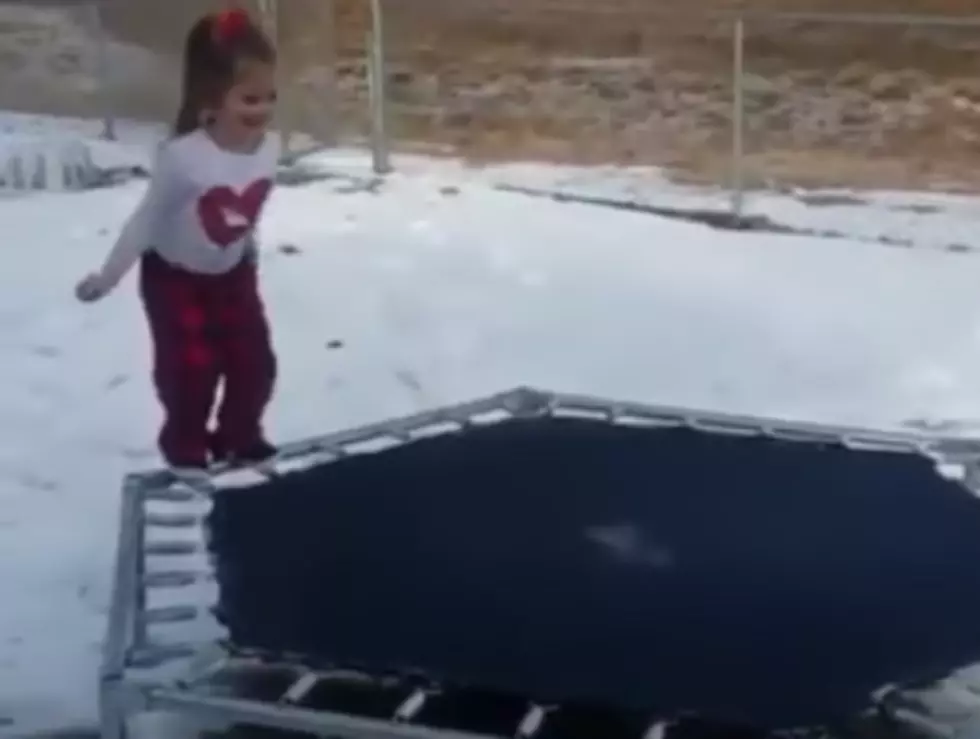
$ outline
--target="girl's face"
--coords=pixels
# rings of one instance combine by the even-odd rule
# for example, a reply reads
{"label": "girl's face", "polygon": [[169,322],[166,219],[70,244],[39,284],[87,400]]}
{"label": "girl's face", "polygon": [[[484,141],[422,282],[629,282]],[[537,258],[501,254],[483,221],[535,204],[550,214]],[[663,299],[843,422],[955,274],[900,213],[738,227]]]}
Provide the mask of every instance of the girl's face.
{"label": "girl's face", "polygon": [[224,97],[221,107],[213,113],[214,131],[232,147],[248,149],[259,143],[272,121],[277,97],[274,66],[264,62],[249,60],[241,63],[236,82]]}

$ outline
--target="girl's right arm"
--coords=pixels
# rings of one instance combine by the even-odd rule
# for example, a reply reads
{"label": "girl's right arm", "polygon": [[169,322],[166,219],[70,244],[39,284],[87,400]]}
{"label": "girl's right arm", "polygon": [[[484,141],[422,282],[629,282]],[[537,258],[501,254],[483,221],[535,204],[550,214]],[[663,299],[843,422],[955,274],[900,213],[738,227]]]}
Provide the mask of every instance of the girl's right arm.
{"label": "girl's right arm", "polygon": [[179,180],[172,152],[165,144],[158,153],[149,185],[139,205],[127,221],[99,271],[86,277],[76,288],[78,298],[87,302],[100,299],[110,292],[128,272],[157,237],[160,225],[173,208],[179,187]]}

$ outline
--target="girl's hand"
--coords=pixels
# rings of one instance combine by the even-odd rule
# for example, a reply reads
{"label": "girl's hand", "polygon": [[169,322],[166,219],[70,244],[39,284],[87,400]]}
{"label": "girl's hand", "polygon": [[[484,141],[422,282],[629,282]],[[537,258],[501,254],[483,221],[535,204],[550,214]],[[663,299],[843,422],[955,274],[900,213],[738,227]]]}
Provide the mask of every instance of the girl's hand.
{"label": "girl's hand", "polygon": [[102,278],[101,275],[93,273],[87,276],[78,283],[75,289],[76,298],[83,302],[94,302],[104,297],[109,291]]}

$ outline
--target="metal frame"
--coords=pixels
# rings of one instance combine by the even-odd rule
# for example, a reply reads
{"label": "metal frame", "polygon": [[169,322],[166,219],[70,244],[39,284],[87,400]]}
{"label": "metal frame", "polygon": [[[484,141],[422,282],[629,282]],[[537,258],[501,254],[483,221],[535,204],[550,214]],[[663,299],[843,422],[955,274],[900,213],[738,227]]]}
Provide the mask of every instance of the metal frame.
{"label": "metal frame", "polygon": [[[548,416],[592,418],[614,424],[647,427],[686,427],[706,432],[838,444],[852,449],[893,451],[925,455],[940,463],[972,469],[980,458],[980,441],[918,432],[889,432],[700,411],[548,392],[522,387],[486,398],[326,435],[285,446],[271,468],[245,470],[218,469],[207,486],[188,486],[166,470],[132,474],[125,478],[110,608],[100,675],[101,739],[126,739],[128,718],[148,710],[168,710],[204,719],[255,725],[356,739],[480,739],[476,734],[415,725],[412,721],[428,698],[440,690],[436,685],[418,688],[384,721],[301,707],[302,700],[320,681],[375,678],[302,667],[301,661],[273,664],[259,656],[231,652],[220,645],[218,629],[203,641],[168,641],[157,636],[167,625],[206,619],[209,605],[191,601],[193,587],[213,582],[201,525],[211,497],[234,485],[236,475],[247,474],[258,480],[352,455],[403,444],[428,436],[457,432],[510,419]],[[217,677],[248,669],[290,671],[290,678],[283,694],[266,701],[218,695],[211,689]],[[928,717],[894,701],[894,693],[886,691],[878,703],[889,715],[941,739],[952,736],[946,727],[931,724]],[[551,712],[562,708],[528,704],[524,718],[509,736],[531,739]],[[667,723],[652,724],[646,736],[662,736]],[[156,604],[160,593],[168,594],[164,605]],[[173,567],[174,560],[191,562]]]}

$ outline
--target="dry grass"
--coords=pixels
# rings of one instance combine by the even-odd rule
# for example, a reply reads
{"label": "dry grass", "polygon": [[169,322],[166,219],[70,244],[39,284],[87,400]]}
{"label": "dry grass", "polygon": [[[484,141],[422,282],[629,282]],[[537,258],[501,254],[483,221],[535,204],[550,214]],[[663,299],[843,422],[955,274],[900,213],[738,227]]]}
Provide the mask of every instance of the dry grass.
{"label": "dry grass", "polygon": [[[581,163],[663,164],[688,180],[721,181],[728,175],[731,134],[732,22],[706,17],[704,11],[747,10],[941,14],[965,16],[975,11],[966,0],[783,0],[727,1],[555,0],[385,0],[394,132],[400,140],[447,144],[460,153],[478,159],[534,158]],[[783,185],[839,185],[973,188],[980,184],[977,147],[980,118],[971,102],[980,98],[977,76],[980,28],[866,26],[778,21],[751,21],[746,41],[747,175],[750,182]],[[355,78],[368,18],[364,0],[338,0],[342,80]],[[352,82],[344,89],[348,99],[363,98],[363,88]]]}

